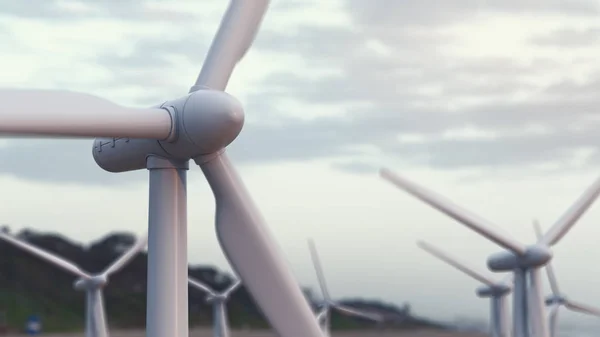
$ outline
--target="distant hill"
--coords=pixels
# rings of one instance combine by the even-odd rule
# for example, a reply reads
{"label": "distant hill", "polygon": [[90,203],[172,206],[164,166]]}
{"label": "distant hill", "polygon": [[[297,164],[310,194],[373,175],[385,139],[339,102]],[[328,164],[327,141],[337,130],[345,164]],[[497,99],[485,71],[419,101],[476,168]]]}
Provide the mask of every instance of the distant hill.
{"label": "distant hill", "polygon": [[[83,293],[73,290],[73,276],[0,240],[0,318],[5,320],[10,330],[22,330],[28,316],[35,313],[41,317],[45,331],[70,331],[83,329],[84,299]],[[141,253],[127,266],[111,278],[105,292],[105,304],[109,323],[112,328],[140,328],[145,326],[146,285],[147,257],[145,253]],[[39,233],[32,230],[24,230],[16,234],[19,238],[70,260],[89,272],[100,272],[114,260],[135,241],[135,235],[125,232],[111,233],[87,246],[75,242],[59,234]],[[385,315],[390,322],[377,328],[445,328],[442,324],[412,316],[407,308],[399,308],[393,305],[359,299],[341,301],[347,304],[376,311]],[[231,296],[228,306],[231,327],[267,328],[267,323],[243,286]],[[190,325],[210,325],[212,314],[211,306],[204,301],[205,293],[189,288],[189,309]],[[232,280],[231,276],[210,265],[198,265],[189,267],[189,274],[216,289],[225,289]],[[363,328],[373,328],[377,326],[373,323],[332,314],[332,329]],[[311,299],[311,289],[305,288],[306,297]],[[9,233],[7,226],[1,229]]]}

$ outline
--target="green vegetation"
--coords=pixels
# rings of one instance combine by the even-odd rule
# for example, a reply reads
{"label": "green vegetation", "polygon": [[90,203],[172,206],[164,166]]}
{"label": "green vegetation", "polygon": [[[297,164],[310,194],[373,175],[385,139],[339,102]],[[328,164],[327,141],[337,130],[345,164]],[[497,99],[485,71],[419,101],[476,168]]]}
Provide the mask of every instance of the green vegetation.
{"label": "green vegetation", "polygon": [[[84,319],[84,295],[72,288],[74,280],[73,276],[0,240],[0,313],[4,313],[9,330],[18,331],[23,329],[28,316],[33,314],[41,316],[44,331],[65,332],[83,329]],[[145,325],[146,283],[146,271],[147,255],[139,254],[129,265],[111,278],[105,292],[105,302],[108,320],[112,328],[140,328]],[[84,269],[92,273],[101,271],[122,253],[122,249],[134,243],[135,237],[128,233],[112,233],[85,247],[56,234],[43,234],[27,230],[19,233],[18,237],[46,250],[51,251],[72,261]],[[267,323],[243,286],[234,293],[228,305],[231,327],[267,328]],[[438,324],[414,317],[409,312],[391,305],[373,301],[354,300],[341,302],[358,307],[373,310],[388,316],[389,321],[384,327],[395,328],[443,327]],[[191,326],[210,325],[212,318],[212,309],[204,300],[205,294],[190,287],[189,296],[189,314]],[[211,266],[191,266],[189,270],[190,275],[218,290],[226,288],[232,280],[231,276],[224,273]],[[332,329],[350,329],[373,328],[374,323],[332,314]],[[310,289],[305,290],[310,295]]]}

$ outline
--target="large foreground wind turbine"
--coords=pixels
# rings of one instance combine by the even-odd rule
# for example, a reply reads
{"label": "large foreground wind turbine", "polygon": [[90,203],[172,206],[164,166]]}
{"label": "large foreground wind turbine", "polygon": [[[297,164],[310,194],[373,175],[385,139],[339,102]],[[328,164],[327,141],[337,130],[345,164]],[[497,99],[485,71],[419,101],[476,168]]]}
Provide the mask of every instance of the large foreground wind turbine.
{"label": "large foreground wind turbine", "polygon": [[512,274],[507,279],[500,281],[496,281],[476,271],[457,259],[451,255],[443,251],[424,241],[418,241],[417,245],[422,249],[459,270],[485,285],[477,288],[477,296],[490,299],[490,333],[492,337],[510,337],[510,324],[506,299],[512,288]]}
{"label": "large foreground wind turbine", "polygon": [[212,303],[213,309],[213,337],[229,337],[229,329],[226,304],[231,294],[238,289],[241,284],[240,279],[234,282],[222,292],[218,292],[214,290],[207,285],[198,280],[196,280],[190,277],[188,281],[191,286],[208,294],[206,298],[207,303]]}
{"label": "large foreground wind turbine", "polygon": [[[569,310],[600,317],[600,309],[578,302],[576,302],[566,297],[560,290],[554,270],[551,262],[548,262],[545,267],[552,293],[552,295],[548,296],[545,303],[550,307],[550,311],[548,317],[551,337],[558,337],[558,314],[560,306],[564,306]],[[539,240],[542,236],[542,230],[538,222],[534,220],[534,229]]]}
{"label": "large foreground wind turbine", "polygon": [[[147,319],[147,337],[184,337],[188,336],[187,237],[187,171],[191,159],[201,168],[214,194],[216,207],[215,224],[218,239],[226,257],[273,328],[281,337],[321,337],[322,333],[310,307],[263,218],[224,150],[241,132],[244,122],[244,109],[237,99],[224,92],[235,67],[247,52],[253,42],[270,0],[231,0],[209,49],[199,74],[189,93],[177,98],[157,101],[162,102],[150,108],[130,108],[87,94],[65,91],[14,89],[0,89],[0,134],[35,137],[97,137],[93,144],[93,157],[101,168],[110,172],[123,172],[144,169],[149,170],[149,213]],[[159,78],[161,69],[156,69]]]}
{"label": "large foreground wind turbine", "polygon": [[543,237],[530,245],[525,245],[504,233],[490,222],[458,206],[449,200],[386,169],[382,169],[380,173],[383,178],[429,205],[454,219],[507,250],[493,255],[488,258],[488,267],[493,271],[512,271],[514,275],[513,302],[513,337],[526,337],[532,333],[536,337],[549,337],[549,328],[546,318],[541,277],[541,269],[552,257],[551,247],[559,242],[597,198],[600,193],[600,179],[596,180],[572,206],[557,221]]}
{"label": "large foreground wind turbine", "polygon": [[147,235],[139,237],[132,247],[129,249],[102,272],[94,275],[87,273],[71,262],[65,259],[47,251],[34,246],[27,242],[18,239],[8,234],[0,232],[0,239],[4,240],[14,245],[79,277],[74,284],[76,290],[86,291],[85,327],[85,337],[108,337],[108,332],[103,297],[103,288],[108,284],[108,277],[122,268],[136,256],[147,245]]}
{"label": "large foreground wind turbine", "polygon": [[330,297],[323,271],[314,241],[312,239],[308,239],[308,244],[312,260],[317,276],[323,299],[322,305],[316,316],[322,330],[326,336],[330,336],[330,313],[332,309],[342,314],[366,319],[377,322],[381,322],[383,318],[381,315],[373,313],[369,313],[343,305],[335,301]]}

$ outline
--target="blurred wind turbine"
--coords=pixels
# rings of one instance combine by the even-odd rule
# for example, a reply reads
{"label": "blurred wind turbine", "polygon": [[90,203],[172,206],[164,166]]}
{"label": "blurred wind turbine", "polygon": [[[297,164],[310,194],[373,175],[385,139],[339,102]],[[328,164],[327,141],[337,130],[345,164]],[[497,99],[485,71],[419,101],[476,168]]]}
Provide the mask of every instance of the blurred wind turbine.
{"label": "blurred wind turbine", "polygon": [[512,275],[510,275],[502,281],[496,281],[482,274],[467,266],[467,265],[451,255],[443,251],[424,241],[418,241],[417,245],[422,249],[459,270],[485,285],[477,288],[477,295],[482,298],[490,298],[490,333],[492,337],[510,337],[510,326],[506,296],[511,293],[512,285]]}
{"label": "blurred wind turbine", "polygon": [[239,279],[234,282],[222,292],[219,293],[200,281],[189,277],[188,282],[191,286],[208,294],[206,298],[207,303],[212,303],[213,309],[213,337],[229,337],[229,327],[228,323],[226,303],[232,293],[240,287],[241,283]]}
{"label": "blurred wind turbine", "polygon": [[[600,309],[578,302],[573,301],[567,298],[560,290],[554,270],[551,262],[548,262],[545,267],[552,293],[552,295],[548,296],[545,303],[550,307],[550,311],[548,317],[551,337],[557,337],[558,333],[558,321],[557,323],[559,308],[564,305],[569,310],[600,317]],[[542,236],[542,230],[538,221],[534,219],[534,227],[538,241]]]}
{"label": "blurred wind turbine", "polygon": [[[506,249],[506,251],[494,254],[488,258],[488,266],[491,271],[504,272],[512,271],[514,275],[513,302],[513,337],[527,337],[532,333],[536,337],[549,337],[549,329],[545,311],[545,306],[541,281],[541,269],[552,257],[551,247],[560,241],[597,198],[600,193],[600,179],[596,180],[580,197],[537,242],[530,245],[523,244],[501,230],[494,224],[455,204],[450,200],[407,179],[399,176],[386,169],[381,169],[380,174],[383,178],[432,207],[451,217],[489,240]],[[527,288],[528,279],[530,284]]]}
{"label": "blurred wind turbine", "polygon": [[79,277],[74,283],[74,289],[86,291],[85,333],[85,337],[108,337],[108,332],[102,290],[108,283],[108,277],[121,269],[137,255],[147,245],[147,235],[138,238],[134,244],[123,254],[102,272],[94,275],[87,273],[71,262],[65,259],[47,251],[34,246],[27,242],[18,239],[8,234],[0,232],[0,239],[1,239],[57,266],[58,267]]}
{"label": "blurred wind turbine", "polygon": [[332,300],[329,294],[320,260],[317,252],[315,243],[312,239],[308,239],[308,244],[311,257],[317,276],[323,298],[323,302],[316,316],[323,332],[326,336],[330,336],[330,312],[332,309],[342,314],[361,318],[377,322],[382,322],[384,318],[380,315],[375,313],[369,313],[346,306]]}

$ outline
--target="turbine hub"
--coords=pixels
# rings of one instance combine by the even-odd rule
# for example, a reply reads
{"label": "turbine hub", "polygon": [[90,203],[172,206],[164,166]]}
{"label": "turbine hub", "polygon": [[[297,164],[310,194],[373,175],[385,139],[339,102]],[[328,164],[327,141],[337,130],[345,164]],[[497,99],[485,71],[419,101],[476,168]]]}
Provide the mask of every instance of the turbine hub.
{"label": "turbine hub", "polygon": [[89,281],[92,286],[99,288],[104,287],[107,285],[108,281],[107,277],[103,275],[96,275],[91,278],[90,279]]}
{"label": "turbine hub", "polygon": [[124,138],[98,138],[94,140],[93,153],[94,159],[99,166],[108,172],[123,172],[137,170],[146,168],[147,157],[153,155],[176,161],[185,161],[198,157],[215,153],[229,145],[241,132],[244,122],[244,113],[241,103],[234,97],[222,91],[208,90],[200,90],[191,93],[181,98],[164,103],[159,107],[169,111],[175,125],[173,133],[165,140],[134,139]]}

